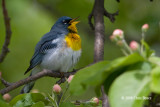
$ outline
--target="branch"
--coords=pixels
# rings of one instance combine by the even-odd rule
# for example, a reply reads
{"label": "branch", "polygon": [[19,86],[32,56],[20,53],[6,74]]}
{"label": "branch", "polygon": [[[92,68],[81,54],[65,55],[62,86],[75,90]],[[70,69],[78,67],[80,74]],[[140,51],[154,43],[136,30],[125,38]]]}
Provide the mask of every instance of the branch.
{"label": "branch", "polygon": [[0,78],[3,85],[4,83],[5,87],[7,87],[9,86],[13,83],[10,83],[5,80],[1,77]]}
{"label": "branch", "polygon": [[5,0],[2,0],[2,6],[4,18],[5,24],[6,34],[5,38],[5,42],[4,42],[0,56],[0,63],[3,62],[4,59],[9,51],[8,46],[10,42],[12,32],[11,31],[10,22],[10,18],[9,18],[7,10],[5,4]]}
{"label": "branch", "polygon": [[[96,62],[100,61],[104,59],[104,50],[105,34],[104,18],[104,14],[106,16],[113,22],[115,21],[115,15],[118,15],[118,12],[111,14],[106,11],[104,7],[104,0],[95,0],[93,10],[92,8],[92,13],[88,16],[88,20],[91,27],[93,30],[93,25],[91,21],[91,20],[94,16],[94,20],[95,28],[94,26],[95,35],[94,50],[94,62]],[[109,107],[107,96],[104,90],[104,86],[102,84],[101,88],[102,96],[102,107]]]}
{"label": "branch", "polygon": [[88,22],[92,30],[94,30],[95,29],[93,23],[92,23],[93,11],[89,14],[88,18]]}
{"label": "branch", "polygon": [[[25,84],[29,83],[38,79],[45,76],[53,77],[57,78],[61,78],[61,77],[64,78],[67,78],[71,75],[73,75],[79,70],[75,70],[71,72],[65,72],[63,76],[63,77],[62,76],[62,74],[58,71],[56,71],[44,70],[36,74],[26,78],[22,80],[18,81],[14,83],[9,83],[5,81],[5,82],[6,83],[8,84],[4,86],[8,86],[5,88],[0,90],[0,92],[2,95],[11,91]],[[66,81],[63,80],[62,82],[61,79],[58,81],[58,84],[60,84]],[[2,78],[0,79],[3,81]],[[1,82],[3,83],[4,83],[4,82]]]}
{"label": "branch", "polygon": [[107,95],[106,95],[104,90],[104,86],[101,86],[102,98],[103,104],[102,102],[102,107],[109,107],[109,104]]}
{"label": "branch", "polygon": [[112,14],[113,13],[110,13],[106,10],[104,10],[104,15],[109,18],[112,23],[115,21],[115,16],[119,14],[119,11],[116,12]]}
{"label": "branch", "polygon": [[150,96],[149,94],[150,100],[148,100],[148,103],[143,106],[145,107],[160,107],[159,105],[160,103],[160,95],[155,93],[151,93]]}
{"label": "branch", "polygon": [[104,19],[103,15],[104,17],[104,0],[95,0],[95,2],[93,10],[94,15],[95,31],[95,36],[94,51],[94,62],[97,62],[103,60],[104,56],[104,49],[105,33]]}
{"label": "branch", "polygon": [[[60,85],[61,83],[64,83],[66,81],[66,78],[68,78],[70,75],[74,75],[77,71],[79,71],[80,69],[76,69],[77,70],[73,69],[73,71],[71,72],[64,73],[64,76],[61,79],[57,81],[56,84],[59,84]],[[87,66],[86,66],[87,67]],[[81,69],[82,69],[82,68]]]}
{"label": "branch", "polygon": [[115,0],[118,2],[120,2],[120,0]]}
{"label": "branch", "polygon": [[[114,13],[109,13],[103,6],[102,12],[104,12],[103,15],[109,18],[112,23],[115,21],[115,15],[116,17],[119,13],[119,11],[118,11]],[[88,22],[92,30],[95,30],[95,28],[92,22],[92,18],[97,14],[93,13],[98,10],[95,9],[95,3],[91,13],[89,14],[88,18]],[[118,0],[118,1],[119,1],[120,0]]]}

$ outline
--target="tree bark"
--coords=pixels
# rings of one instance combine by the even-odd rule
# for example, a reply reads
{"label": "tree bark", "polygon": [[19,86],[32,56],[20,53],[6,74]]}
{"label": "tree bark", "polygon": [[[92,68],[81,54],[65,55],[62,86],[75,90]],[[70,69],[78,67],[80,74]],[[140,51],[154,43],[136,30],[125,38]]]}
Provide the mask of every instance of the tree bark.
{"label": "tree bark", "polygon": [[[95,0],[94,6],[93,8],[93,12],[95,27],[94,26],[95,34],[94,50],[94,62],[96,62],[100,61],[104,59],[104,49],[105,37],[105,33],[104,18],[104,10],[105,12],[104,5],[104,0]],[[109,107],[107,96],[105,93],[103,84],[101,87],[102,97],[102,107]]]}
{"label": "tree bark", "polygon": [[103,18],[104,14],[104,0],[95,0],[94,9],[93,13],[94,15],[95,31],[95,36],[94,51],[94,62],[97,62],[103,60],[104,56],[104,47],[105,37],[104,39],[105,35],[105,31],[104,22],[104,16]]}

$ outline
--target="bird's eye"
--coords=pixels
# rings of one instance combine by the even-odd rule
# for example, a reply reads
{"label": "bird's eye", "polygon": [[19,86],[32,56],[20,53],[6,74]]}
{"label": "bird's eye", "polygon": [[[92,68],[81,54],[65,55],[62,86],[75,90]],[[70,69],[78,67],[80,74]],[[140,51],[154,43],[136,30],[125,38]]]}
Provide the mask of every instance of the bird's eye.
{"label": "bird's eye", "polygon": [[65,20],[61,21],[65,24],[67,24],[67,21]]}

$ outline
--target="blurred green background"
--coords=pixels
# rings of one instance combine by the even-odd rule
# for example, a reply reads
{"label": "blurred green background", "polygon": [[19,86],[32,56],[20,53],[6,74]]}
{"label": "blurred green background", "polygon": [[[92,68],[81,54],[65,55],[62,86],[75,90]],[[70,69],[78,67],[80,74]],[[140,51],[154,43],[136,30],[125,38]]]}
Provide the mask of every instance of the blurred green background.
{"label": "blurred green background", "polygon": [[[6,4],[11,21],[12,36],[10,45],[9,46],[10,52],[5,59],[3,63],[0,64],[0,70],[2,73],[3,78],[10,82],[14,82],[24,78],[30,74],[24,75],[25,71],[29,65],[29,62],[34,52],[34,49],[36,44],[44,34],[48,32],[57,19],[62,16],[68,16],[74,18],[80,16],[81,23],[78,24],[79,33],[82,39],[82,55],[80,60],[76,67],[77,68],[83,67],[93,62],[94,35],[94,33],[91,29],[88,24],[88,16],[91,11],[93,6],[94,0],[6,0]],[[105,32],[106,36],[105,37],[106,41],[105,46],[105,60],[111,60],[118,57],[123,55],[119,49],[114,43],[110,42],[109,37],[112,33],[114,29],[119,28],[124,30],[125,36],[128,43],[132,40],[140,41],[141,35],[141,26],[146,23],[148,23],[150,27],[146,35],[146,39],[153,49],[155,49],[157,55],[160,55],[160,47],[159,49],[160,43],[160,16],[159,12],[160,8],[160,0],[154,0],[152,3],[148,0],[133,0],[135,1],[127,0],[121,0],[120,3],[117,3],[116,0],[105,0],[105,7],[108,11],[112,13],[119,10],[119,14],[116,18],[116,21],[113,23],[110,22],[108,18],[105,18]],[[47,93],[51,93],[52,87],[55,82],[55,78],[45,77],[38,80],[34,88],[39,90],[41,92]],[[0,6],[0,49],[2,46],[4,41],[5,35],[4,21],[3,18],[2,9]],[[80,99],[88,99],[94,96],[94,91],[90,87],[90,91],[81,96],[75,97],[77,96],[72,96],[73,100]],[[21,87],[9,93],[13,96],[17,95],[22,87]],[[1,83],[0,88],[4,87]],[[65,85],[62,86],[65,87]]]}

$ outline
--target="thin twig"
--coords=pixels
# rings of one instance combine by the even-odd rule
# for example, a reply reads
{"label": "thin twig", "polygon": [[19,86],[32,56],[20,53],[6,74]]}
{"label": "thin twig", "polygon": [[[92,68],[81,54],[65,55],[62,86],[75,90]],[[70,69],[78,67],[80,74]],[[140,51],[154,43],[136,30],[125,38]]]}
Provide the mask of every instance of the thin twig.
{"label": "thin twig", "polygon": [[9,51],[8,47],[10,43],[11,36],[12,32],[11,33],[10,19],[8,15],[8,14],[5,4],[5,0],[2,0],[2,6],[4,18],[6,32],[5,41],[2,48],[0,56],[0,63],[3,62],[4,59]]}
{"label": "thin twig", "polygon": [[109,107],[109,104],[107,95],[106,95],[104,90],[104,86],[101,86],[102,98],[103,104],[102,102],[102,107]]}
{"label": "thin twig", "polygon": [[[56,84],[59,84],[60,86],[60,84],[65,82],[66,81],[66,77],[67,78],[71,75],[73,75],[79,70],[84,68],[79,68],[81,69],[73,69],[73,71],[72,72],[68,72],[63,74],[64,76],[60,78],[61,79],[57,81]],[[86,65],[86,67],[87,67],[87,66]]]}
{"label": "thin twig", "polygon": [[92,30],[94,30],[95,29],[93,24],[92,21],[93,15],[93,11],[89,14],[88,18],[88,22]]}
{"label": "thin twig", "polygon": [[144,104],[144,107],[160,107],[160,95],[152,92],[148,97],[149,99],[148,98],[148,103]]}
{"label": "thin twig", "polygon": [[119,3],[121,1],[119,0],[115,0]]}
{"label": "thin twig", "polygon": [[65,82],[67,80],[65,78],[67,77],[62,77],[61,79],[56,82],[56,84],[59,84],[60,86],[60,84]]}
{"label": "thin twig", "polygon": [[[44,70],[34,75],[28,77],[22,80],[18,81],[14,83],[12,83],[7,87],[3,89],[0,90],[0,92],[2,95],[11,91],[25,84],[29,83],[45,76],[53,77],[57,78],[61,78],[61,73],[57,71]],[[69,75],[73,75],[79,70],[76,70],[72,72],[68,72],[64,73],[65,78],[66,77],[69,77]],[[60,81],[59,84],[61,83]]]}
{"label": "thin twig", "polygon": [[119,13],[119,11],[118,11],[114,13],[110,13],[106,10],[104,10],[104,15],[109,18],[112,23],[115,21],[115,15],[116,17]]}
{"label": "thin twig", "polygon": [[4,83],[5,87],[7,87],[13,84],[11,83],[10,83],[5,80],[1,77],[0,78],[0,79],[3,85]]}

